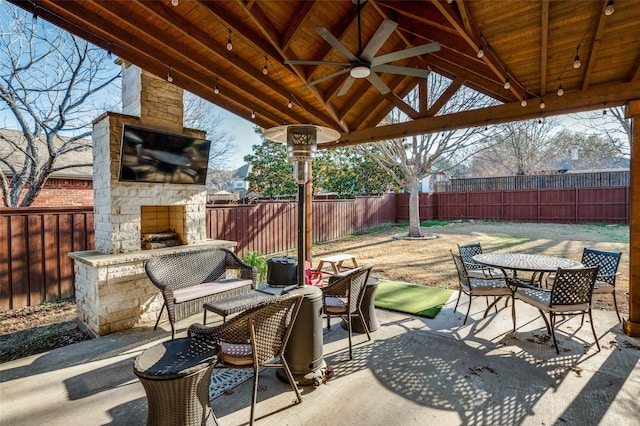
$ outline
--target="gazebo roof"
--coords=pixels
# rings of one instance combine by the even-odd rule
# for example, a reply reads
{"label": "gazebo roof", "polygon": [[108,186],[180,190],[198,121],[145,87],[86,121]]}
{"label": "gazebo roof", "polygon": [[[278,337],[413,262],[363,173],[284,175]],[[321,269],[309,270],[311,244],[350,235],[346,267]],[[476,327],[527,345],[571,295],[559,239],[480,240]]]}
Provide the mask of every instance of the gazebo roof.
{"label": "gazebo roof", "polygon": [[[640,97],[640,2],[635,0],[584,0],[398,1],[368,0],[361,5],[361,47],[365,47],[386,18],[398,24],[381,46],[375,57],[432,42],[440,42],[441,50],[415,57],[402,58],[390,64],[436,72],[452,79],[451,87],[436,101],[427,103],[425,78],[380,72],[379,77],[391,92],[383,94],[368,81],[358,79],[342,97],[338,94],[349,73],[347,68],[333,65],[305,65],[284,63],[289,60],[305,60],[345,62],[345,58],[315,27],[322,27],[354,54],[359,50],[357,7],[353,1],[210,1],[181,0],[143,1],[118,0],[100,1],[9,0],[14,3],[148,71],[164,77],[170,72],[174,83],[235,114],[253,121],[264,128],[291,123],[312,123],[336,129],[343,135],[336,144],[352,144],[422,133],[616,106]],[[437,115],[441,107],[462,84],[495,98],[499,105],[448,115]],[[414,120],[390,126],[375,127],[396,106]],[[404,96],[417,86],[421,87],[421,108],[415,109],[403,102]],[[303,88],[308,83],[343,69],[343,74]],[[616,10],[611,14],[604,13],[609,2]],[[573,65],[577,55],[582,65],[575,69]],[[561,84],[565,94],[560,97],[556,92]],[[485,54],[481,59],[478,54],[480,46]],[[226,48],[230,38],[233,50]],[[539,108],[543,98],[546,108]],[[511,88],[505,89],[507,79]]]}

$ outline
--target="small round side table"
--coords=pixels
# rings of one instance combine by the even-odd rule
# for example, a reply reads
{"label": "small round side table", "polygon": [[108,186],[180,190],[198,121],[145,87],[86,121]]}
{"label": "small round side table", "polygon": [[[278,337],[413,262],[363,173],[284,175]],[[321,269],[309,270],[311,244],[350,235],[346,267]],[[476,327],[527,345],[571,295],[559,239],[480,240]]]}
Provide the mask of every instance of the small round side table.
{"label": "small round side table", "polygon": [[212,370],[218,358],[219,347],[196,338],[182,338],[160,343],[147,349],[135,359],[133,369],[143,386],[147,395],[148,405],[147,425],[214,425],[218,424],[209,402],[209,384]]}

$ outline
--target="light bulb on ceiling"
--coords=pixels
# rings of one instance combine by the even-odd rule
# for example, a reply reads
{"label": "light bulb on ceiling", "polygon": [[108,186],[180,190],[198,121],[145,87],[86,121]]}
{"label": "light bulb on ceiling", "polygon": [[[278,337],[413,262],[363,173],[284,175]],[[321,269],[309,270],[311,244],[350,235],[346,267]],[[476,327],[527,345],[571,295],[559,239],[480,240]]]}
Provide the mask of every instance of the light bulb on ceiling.
{"label": "light bulb on ceiling", "polygon": [[255,117],[256,115],[254,110],[252,110],[251,113],[251,118],[254,119],[255,119]]}
{"label": "light bulb on ceiling", "polygon": [[175,7],[179,5],[179,0],[171,0],[172,7],[173,6]]}
{"label": "light bulb on ceiling", "polygon": [[540,105],[539,104],[540,109],[544,109],[546,106],[545,102],[543,101],[545,100],[541,100]]}
{"label": "light bulb on ceiling", "polygon": [[477,57],[479,58],[483,58],[484,56],[484,51],[482,46],[480,46],[477,52]]}
{"label": "light bulb on ceiling", "polygon": [[580,68],[581,64],[580,58],[579,55],[576,55],[574,60],[573,67],[576,69]]}
{"label": "light bulb on ceiling", "polygon": [[564,92],[562,85],[561,84],[558,88],[557,93],[558,96],[563,96]]}
{"label": "light bulb on ceiling", "polygon": [[447,3],[451,4],[452,2],[453,4],[453,0],[447,0]]}
{"label": "light bulb on ceiling", "polygon": [[227,50],[230,51],[234,48],[233,47],[231,37],[231,30],[228,30],[229,32],[228,40],[226,46]]}
{"label": "light bulb on ceiling", "polygon": [[287,106],[290,110],[293,106],[293,104],[291,100],[292,99],[289,99],[287,105]]}
{"label": "light bulb on ceiling", "polygon": [[504,86],[503,86],[505,90],[511,89],[509,88],[511,87],[509,79],[507,78],[504,83]]}
{"label": "light bulb on ceiling", "polygon": [[263,75],[267,75],[268,73],[268,68],[266,64],[265,64],[262,71]]}
{"label": "light bulb on ceiling", "polygon": [[173,78],[170,70],[171,68],[171,67],[169,64],[168,66],[167,80],[170,84],[171,83],[173,82]]}
{"label": "light bulb on ceiling", "polygon": [[520,103],[522,107],[528,106],[527,105],[527,101],[526,99],[522,99],[521,103]]}
{"label": "light bulb on ceiling", "polygon": [[615,10],[614,7],[614,2],[613,0],[609,0],[606,7],[604,11],[605,16],[609,16],[613,14]]}
{"label": "light bulb on ceiling", "polygon": [[219,94],[219,88],[217,84],[216,84],[214,88],[214,92],[216,95]]}

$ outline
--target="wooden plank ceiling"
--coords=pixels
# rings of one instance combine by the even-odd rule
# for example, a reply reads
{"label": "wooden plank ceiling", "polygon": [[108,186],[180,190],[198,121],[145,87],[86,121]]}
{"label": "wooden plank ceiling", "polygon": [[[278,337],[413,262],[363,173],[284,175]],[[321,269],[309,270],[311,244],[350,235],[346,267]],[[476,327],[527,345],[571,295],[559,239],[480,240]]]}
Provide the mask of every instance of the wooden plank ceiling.
{"label": "wooden plank ceiling", "polygon": [[[348,72],[305,88],[301,86],[346,68],[333,65],[286,65],[285,60],[304,60],[346,62],[346,58],[319,34],[315,27],[323,27],[355,55],[359,49],[357,7],[353,1],[304,1],[86,0],[9,0],[14,3],[152,73],[165,78],[170,71],[175,84],[265,128],[290,123],[311,123],[334,128],[343,134],[338,144],[352,144],[422,133],[621,105],[630,100],[640,98],[640,0],[540,0],[450,0],[399,1],[367,0],[361,6],[361,47],[365,47],[385,18],[398,24],[375,56],[438,41],[441,50],[396,61],[390,64],[438,72],[452,79],[452,86],[443,99],[428,101],[423,78],[382,72],[377,75],[391,91],[383,95],[369,81],[359,78],[343,96],[338,94]],[[495,106],[449,115],[438,115],[438,109],[462,83],[497,100]],[[396,106],[413,119],[408,123],[375,127]],[[403,102],[403,96],[422,84],[422,103],[416,110]],[[614,13],[605,14],[607,3],[613,3]],[[581,67],[573,67],[576,55],[580,57]],[[565,94],[556,95],[560,84]],[[485,54],[481,59],[478,54],[480,46]],[[230,39],[233,49],[226,48]],[[505,89],[507,79],[511,88]]]}

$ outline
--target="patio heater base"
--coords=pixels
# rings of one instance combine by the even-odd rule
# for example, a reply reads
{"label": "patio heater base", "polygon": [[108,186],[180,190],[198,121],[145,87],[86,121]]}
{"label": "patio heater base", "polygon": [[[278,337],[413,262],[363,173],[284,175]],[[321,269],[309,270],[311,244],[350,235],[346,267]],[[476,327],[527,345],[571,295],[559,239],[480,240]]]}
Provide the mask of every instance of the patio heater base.
{"label": "patio heater base", "polygon": [[[307,385],[320,385],[323,381],[327,367],[323,357],[322,308],[322,292],[318,287],[310,286],[304,286],[290,290],[288,294],[303,294],[303,300],[285,351],[285,358],[297,383],[302,386]],[[289,382],[283,370],[279,369],[276,374],[280,379]]]}

